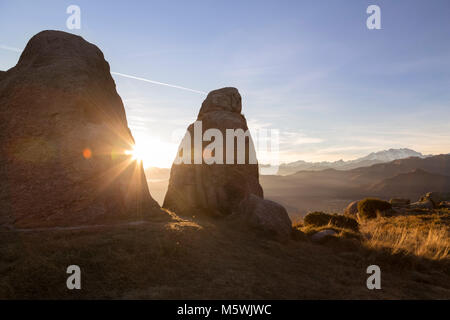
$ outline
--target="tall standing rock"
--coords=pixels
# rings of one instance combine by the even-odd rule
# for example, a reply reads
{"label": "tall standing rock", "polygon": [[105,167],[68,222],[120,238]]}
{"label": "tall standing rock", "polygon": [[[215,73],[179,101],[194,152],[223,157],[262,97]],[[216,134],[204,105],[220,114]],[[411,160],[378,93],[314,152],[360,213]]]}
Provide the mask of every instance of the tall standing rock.
{"label": "tall standing rock", "polygon": [[138,219],[161,210],[150,196],[141,164],[133,160],[124,152],[132,148],[134,141],[128,126],[122,101],[116,91],[115,84],[110,74],[109,64],[105,60],[101,51],[94,45],[75,35],[57,31],[42,31],[29,41],[16,66],[0,76],[0,223],[19,226],[72,225],[125,218]]}
{"label": "tall standing rock", "polygon": [[[255,153],[254,148],[249,148],[250,142],[247,138],[245,142],[246,154],[246,164],[190,164],[180,163],[172,166],[168,189],[163,206],[183,215],[196,215],[203,214],[217,216],[225,216],[231,214],[245,197],[252,193],[262,197],[263,192],[258,179],[258,164],[248,164],[249,151]],[[248,130],[246,120],[241,113],[241,96],[236,88],[223,88],[209,93],[203,104],[196,120],[201,123],[202,129],[201,136],[207,129],[219,129],[225,139],[227,129],[237,129]],[[192,149],[191,160],[194,161],[194,144],[195,136],[193,123],[187,128],[187,133],[190,137]],[[203,154],[204,149],[210,142],[204,142],[200,154]],[[225,161],[226,150],[223,153]]]}
{"label": "tall standing rock", "polygon": [[[169,185],[163,206],[178,214],[191,216],[202,215],[219,217],[230,216],[237,218],[249,226],[284,237],[291,233],[291,222],[286,211],[283,207],[263,199],[263,190],[259,182],[258,164],[256,160],[256,153],[249,134],[245,140],[245,150],[237,150],[239,143],[235,138],[233,163],[227,163],[226,159],[227,149],[226,141],[227,129],[248,131],[246,119],[241,112],[242,106],[241,97],[237,89],[229,87],[211,91],[202,105],[196,121],[188,127],[186,135],[180,147],[178,158],[191,158],[191,163],[174,163],[171,170]],[[201,122],[201,137],[208,129],[216,129],[220,131],[223,137],[223,164],[214,163],[208,165],[204,160],[210,155],[207,146],[216,140],[202,141],[200,153],[204,157],[201,164],[194,164],[195,154],[195,140],[200,138],[196,135],[195,128]],[[187,157],[182,157],[181,153],[186,152],[185,143],[186,139],[190,140],[191,149],[186,151],[191,154]],[[245,163],[238,163],[238,152],[245,152]]]}

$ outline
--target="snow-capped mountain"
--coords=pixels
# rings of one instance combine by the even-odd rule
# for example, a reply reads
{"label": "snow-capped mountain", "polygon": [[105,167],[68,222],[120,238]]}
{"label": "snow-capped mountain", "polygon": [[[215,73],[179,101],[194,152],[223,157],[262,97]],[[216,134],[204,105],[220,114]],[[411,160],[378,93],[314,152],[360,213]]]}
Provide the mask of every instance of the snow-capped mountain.
{"label": "snow-capped mountain", "polygon": [[407,148],[403,148],[399,149],[392,149],[371,153],[364,157],[352,161],[358,162],[369,160],[373,161],[374,160],[382,162],[388,162],[393,161],[399,159],[403,159],[411,157],[418,157],[422,158],[426,157],[421,153]]}
{"label": "snow-capped mountain", "polygon": [[328,169],[345,170],[349,170],[361,167],[367,167],[379,163],[383,163],[406,158],[413,157],[426,158],[427,156],[408,148],[401,148],[399,149],[391,149],[370,153],[369,155],[353,160],[348,161],[340,160],[332,162],[322,161],[324,162],[308,162],[301,160],[281,165],[278,174],[283,175],[293,174],[293,173],[304,170],[315,171]]}

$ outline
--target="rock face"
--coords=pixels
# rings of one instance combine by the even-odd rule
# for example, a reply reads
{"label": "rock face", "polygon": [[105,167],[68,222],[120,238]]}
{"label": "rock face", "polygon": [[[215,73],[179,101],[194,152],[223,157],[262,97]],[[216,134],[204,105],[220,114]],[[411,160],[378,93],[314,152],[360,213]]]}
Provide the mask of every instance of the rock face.
{"label": "rock face", "polygon": [[[223,143],[222,157],[215,149],[214,153],[207,147],[213,140],[201,143],[200,154],[204,155],[202,163],[174,163],[171,170],[168,190],[164,202],[163,207],[173,210],[177,214],[190,216],[201,215],[220,217],[230,216],[230,219],[238,220],[253,228],[258,229],[281,238],[286,237],[292,232],[292,225],[285,209],[276,203],[263,199],[263,190],[259,183],[259,176],[255,150],[250,137],[240,144],[245,150],[245,161],[239,163],[237,148],[239,143],[235,140],[234,149]],[[197,122],[190,125],[183,141],[190,140],[193,147],[195,136],[195,127],[200,121],[202,127],[201,134],[210,129],[217,129],[223,136],[223,141],[226,140],[227,129],[248,131],[245,117],[241,113],[241,96],[236,88],[223,88],[209,93],[202,106],[198,115]],[[206,159],[210,156],[218,157],[223,163],[207,164]],[[227,150],[234,150],[234,155],[232,163],[226,161]],[[188,150],[187,158],[192,160],[196,157],[192,148]],[[187,151],[183,150],[179,155]]]}
{"label": "rock face", "polygon": [[[237,210],[240,202],[252,194],[263,197],[263,190],[259,183],[258,163],[250,164],[246,156],[245,164],[206,164],[182,163],[173,165],[171,171],[168,190],[164,202],[163,207],[170,209],[181,215],[196,215],[203,214],[217,216],[227,216]],[[241,96],[236,88],[224,88],[210,92],[203,103],[197,119],[202,125],[202,134],[209,129],[218,129],[225,138],[226,129],[237,129],[248,130],[246,120],[241,113]],[[194,146],[194,123],[188,126],[186,140],[190,135],[191,146]],[[250,146],[249,139],[245,140],[246,155],[255,154],[254,148]],[[201,153],[204,153],[205,148],[210,142],[203,142]],[[225,163],[226,150],[223,151],[223,158]],[[192,151],[191,159],[195,158]]]}
{"label": "rock face", "polygon": [[150,196],[141,164],[134,161],[124,152],[132,148],[134,141],[127,124],[124,108],[110,73],[109,66],[99,49],[79,36],[57,31],[42,31],[29,41],[16,66],[0,75],[0,224],[12,224],[18,226],[68,225],[90,223],[121,218],[139,218],[151,213],[160,213],[160,208]]}

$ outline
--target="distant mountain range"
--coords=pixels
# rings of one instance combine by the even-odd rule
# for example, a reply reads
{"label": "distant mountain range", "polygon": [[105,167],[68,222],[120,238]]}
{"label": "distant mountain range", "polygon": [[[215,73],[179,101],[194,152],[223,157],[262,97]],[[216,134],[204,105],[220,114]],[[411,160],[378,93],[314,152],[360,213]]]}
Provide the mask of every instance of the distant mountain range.
{"label": "distant mountain range", "polygon": [[433,191],[444,192],[450,192],[450,154],[424,157],[411,157],[373,165],[368,167],[361,167],[350,170],[327,169],[319,171],[315,170],[303,170],[291,175],[283,176],[261,176],[261,181],[266,197],[282,203],[291,214],[303,214],[308,211],[315,210],[339,211],[351,201],[367,197],[377,197],[388,200],[395,197],[408,198],[412,201],[417,201],[420,196],[427,192]]}
{"label": "distant mountain range", "polygon": [[[388,200],[395,197],[408,198],[412,201],[417,201],[419,197],[428,192],[433,191],[450,192],[450,155],[428,156],[409,149],[389,149],[389,150],[372,153],[364,157],[351,161],[346,161],[310,163],[299,161],[281,166],[284,174],[291,172],[285,168],[292,169],[295,173],[287,175],[263,175],[259,177],[266,198],[274,200],[284,205],[292,217],[300,216],[309,211],[316,210],[322,210],[332,212],[339,212],[351,201],[367,197],[378,197]],[[145,170],[152,195],[158,202],[162,203],[167,187],[170,169],[152,167]]]}
{"label": "distant mountain range", "polygon": [[385,179],[370,186],[369,191],[370,189],[374,195],[394,195],[401,198],[412,198],[413,200],[417,200],[419,196],[431,191],[439,191],[448,192],[450,189],[450,177],[443,175],[428,172],[421,169],[416,169],[410,172],[399,174],[391,178]]}
{"label": "distant mountain range", "polygon": [[296,172],[305,170],[314,171],[318,171],[326,169],[349,170],[361,167],[367,167],[376,164],[389,162],[394,160],[403,159],[411,157],[425,158],[429,156],[423,154],[407,148],[402,148],[400,149],[390,149],[371,153],[368,155],[354,160],[346,161],[342,160],[331,162],[323,161],[325,162],[307,162],[302,160],[280,165],[278,173],[280,175],[288,175]]}

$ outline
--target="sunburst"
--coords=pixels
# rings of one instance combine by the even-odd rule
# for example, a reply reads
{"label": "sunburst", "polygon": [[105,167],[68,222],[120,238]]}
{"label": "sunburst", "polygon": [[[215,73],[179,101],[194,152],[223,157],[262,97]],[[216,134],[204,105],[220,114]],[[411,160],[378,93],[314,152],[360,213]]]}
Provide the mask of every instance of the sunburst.
{"label": "sunburst", "polygon": [[138,162],[142,162],[146,157],[146,155],[145,151],[140,148],[136,145],[133,145],[132,149],[128,150],[124,150],[126,151],[124,152],[126,155],[130,155],[132,160],[134,160]]}

